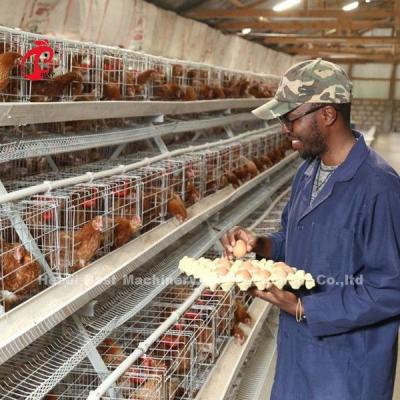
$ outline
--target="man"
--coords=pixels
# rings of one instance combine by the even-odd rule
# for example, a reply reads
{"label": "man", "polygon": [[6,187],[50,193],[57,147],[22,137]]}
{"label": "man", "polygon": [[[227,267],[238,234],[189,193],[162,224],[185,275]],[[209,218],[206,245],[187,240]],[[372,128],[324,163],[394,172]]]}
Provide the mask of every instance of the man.
{"label": "man", "polygon": [[232,256],[232,247],[239,238],[246,241],[248,251],[254,250],[258,256],[285,262],[289,265],[309,272],[320,282],[314,290],[290,291],[273,287],[268,291],[253,291],[254,295],[274,304],[281,308],[278,339],[278,355],[275,378],[271,400],[392,400],[400,311],[400,181],[398,176],[377,153],[367,147],[361,134],[350,129],[351,83],[342,68],[332,63],[317,59],[302,62],[292,67],[284,74],[274,99],[253,111],[259,118],[268,119],[278,118],[293,147],[305,160],[298,170],[293,182],[291,197],[282,214],[282,230],[267,237],[256,237],[252,232],[237,226],[221,238],[227,256]]}

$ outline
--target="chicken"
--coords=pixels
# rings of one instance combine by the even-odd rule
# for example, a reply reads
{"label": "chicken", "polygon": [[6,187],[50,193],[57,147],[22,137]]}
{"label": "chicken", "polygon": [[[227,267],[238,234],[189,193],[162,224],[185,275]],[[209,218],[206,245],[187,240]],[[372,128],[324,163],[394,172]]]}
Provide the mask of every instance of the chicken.
{"label": "chicken", "polygon": [[168,214],[174,216],[180,222],[182,222],[186,220],[188,216],[187,211],[183,202],[180,196],[173,192],[171,194],[170,192],[169,200],[167,204],[167,208]]}
{"label": "chicken", "polygon": [[135,234],[142,226],[142,222],[139,216],[136,215],[131,218],[122,217],[118,216],[114,218],[115,227],[114,230],[114,240],[113,249],[119,248],[131,240],[132,240]]}
{"label": "chicken", "polygon": [[120,100],[122,99],[121,90],[121,85],[118,83],[105,83],[103,86],[103,95],[102,100],[109,100],[113,101]]}
{"label": "chicken", "polygon": [[170,358],[171,369],[174,373],[179,375],[183,375],[187,374],[191,367],[191,353],[190,348],[188,344],[188,337],[183,335],[166,334],[159,340],[159,345],[160,349],[164,356],[164,359]]}
{"label": "chicken", "polygon": [[74,82],[79,85],[82,81],[82,75],[76,72],[69,72],[65,74],[60,75],[48,80],[34,81],[32,82],[31,93],[31,102],[42,102],[57,101],[61,97],[68,86]]}
{"label": "chicken", "polygon": [[228,183],[232,184],[232,187],[235,189],[239,187],[240,186],[240,182],[238,178],[235,174],[234,172],[230,171],[226,171],[224,175],[226,178]]}
{"label": "chicken", "polygon": [[256,166],[254,162],[250,160],[243,156],[240,157],[241,165],[233,171],[236,176],[242,181],[247,181],[245,180],[251,179],[258,175],[259,171]]}
{"label": "chicken", "polygon": [[235,299],[235,307],[236,305],[235,314],[235,322],[238,323],[242,323],[250,325],[252,320],[251,317],[247,311],[246,307],[239,299]]}
{"label": "chicken", "polygon": [[128,398],[131,400],[162,400],[162,391],[161,384],[160,380],[152,378],[154,379],[147,379],[136,389],[135,389],[133,394]]}
{"label": "chicken", "polygon": [[118,345],[116,341],[110,338],[106,338],[103,342],[99,344],[97,348],[104,362],[107,366],[111,365],[116,366],[123,362],[126,358],[122,347]]}
{"label": "chicken", "polygon": [[182,100],[187,101],[193,101],[197,100],[197,95],[195,89],[191,86],[183,86],[182,89]]}
{"label": "chicken", "polygon": [[5,52],[7,53],[0,54],[0,91],[4,91],[7,87],[9,83],[10,79],[10,74],[12,70],[16,65],[16,62],[19,58],[23,57],[18,53],[14,52]]}
{"label": "chicken", "polygon": [[6,309],[8,308],[32,290],[37,289],[39,285],[39,280],[41,269],[37,261],[33,260],[31,255],[21,244],[17,243],[10,244],[2,241],[2,246],[3,252],[0,257],[2,275],[0,277],[3,281],[1,285],[2,289],[1,293],[3,298],[5,299]]}
{"label": "chicken", "polygon": [[187,201],[191,204],[193,204],[200,200],[201,198],[201,196],[199,192],[195,186],[192,180],[186,182],[186,197]]}
{"label": "chicken", "polygon": [[174,83],[166,83],[166,84],[155,86],[153,88],[153,97],[155,98],[159,98],[163,100],[180,100],[182,96],[182,92],[181,88],[178,84]]}
{"label": "chicken", "polygon": [[238,324],[234,324],[231,331],[231,335],[238,340],[239,344],[243,344],[246,338],[245,334]]}
{"label": "chicken", "polygon": [[142,85],[146,84],[146,83],[155,79],[159,78],[159,72],[154,69],[150,69],[146,70],[137,75],[136,80],[137,84]]}
{"label": "chicken", "polygon": [[173,66],[172,64],[172,82],[175,83],[181,84],[182,83],[183,73],[183,66],[178,64],[174,64]]}
{"label": "chicken", "polygon": [[103,221],[102,216],[98,216],[91,220],[84,225],[79,231],[74,234],[74,261],[73,270],[78,270],[85,267],[92,259],[95,255],[97,251],[101,246],[104,239],[102,229],[103,231]]}

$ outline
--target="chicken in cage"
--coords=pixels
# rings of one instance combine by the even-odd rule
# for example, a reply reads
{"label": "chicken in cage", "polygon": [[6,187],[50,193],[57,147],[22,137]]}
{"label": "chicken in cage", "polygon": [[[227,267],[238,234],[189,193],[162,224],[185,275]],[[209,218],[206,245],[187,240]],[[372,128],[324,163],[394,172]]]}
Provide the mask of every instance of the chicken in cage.
{"label": "chicken in cage", "polygon": [[[152,366],[147,366],[148,361],[144,360],[142,365],[138,365],[129,369],[116,383],[111,386],[102,398],[104,400],[157,400],[166,399],[164,383],[162,377],[162,369],[153,368]],[[85,360],[62,380],[53,390],[44,397],[44,400],[86,400],[92,390],[95,390],[102,382],[107,377],[107,373],[99,373]]]}
{"label": "chicken in cage", "polygon": [[[181,331],[170,328],[162,337],[152,344],[144,355],[134,362],[124,375],[120,377],[117,383],[121,384],[129,381],[134,385],[138,383],[144,385],[153,374],[161,378],[162,385],[162,391],[157,399],[170,399],[186,397],[193,391],[194,375],[194,368],[196,364],[196,350],[195,341],[189,331]],[[139,317],[124,324],[103,341],[97,348],[106,365],[113,371],[126,357],[137,349],[139,344],[152,334],[160,323],[147,323],[144,327],[143,320]],[[146,315],[142,314],[146,320]]]}
{"label": "chicken in cage", "polygon": [[[13,206],[3,207],[0,213],[0,308],[4,312],[35,294],[50,282],[52,277],[45,274],[56,272],[55,266],[58,258],[58,250],[56,243],[58,236],[58,225],[57,204],[53,202],[42,202],[25,200]],[[44,268],[47,261],[51,271]]]}
{"label": "chicken in cage", "polygon": [[195,153],[194,154],[201,157],[204,169],[204,173],[202,179],[202,191],[205,197],[216,192],[220,186],[221,178],[222,180],[223,172],[221,166],[221,161],[220,152],[216,149],[209,149],[205,150],[202,150]]}
{"label": "chicken in cage", "polygon": [[211,67],[209,66],[198,64],[194,64],[187,67],[186,77],[188,86],[194,88],[197,100],[209,100],[213,98],[213,90],[210,85],[210,81]]}
{"label": "chicken in cage", "polygon": [[112,250],[119,248],[133,239],[138,235],[142,226],[142,203],[143,199],[141,191],[142,187],[140,177],[134,176],[120,175],[122,176],[113,176],[97,181],[109,186],[109,196],[110,200],[108,203],[109,207],[106,212],[108,216],[106,218],[106,228],[104,235],[106,238],[105,242],[112,243]]}
{"label": "chicken in cage", "polygon": [[100,84],[101,66],[101,57],[99,48],[82,43],[76,43],[66,42],[64,50],[65,56],[67,63],[68,72],[72,73],[76,76],[73,84],[69,86],[68,98],[73,101],[94,101],[99,99],[101,91]]}
{"label": "chicken in cage", "polygon": [[182,94],[181,86],[172,80],[172,69],[173,67],[170,60],[158,57],[149,56],[148,61],[148,65],[149,71],[153,71],[153,77],[148,86],[148,100],[165,101],[181,100]]}
{"label": "chicken in cage", "polygon": [[3,28],[0,32],[0,101],[7,102],[23,101],[23,90],[24,80],[20,61],[23,55],[25,49],[26,35],[22,32],[15,31]]}
{"label": "chicken in cage", "polygon": [[102,71],[101,76],[101,100],[122,100],[122,88],[124,80],[124,51],[117,49],[102,49],[101,60],[101,67]]}
{"label": "chicken in cage", "polygon": [[226,70],[221,73],[221,78],[223,90],[226,98],[232,98],[247,97],[247,90],[249,85],[249,81],[243,74],[239,74],[233,71]]}
{"label": "chicken in cage", "polygon": [[[29,34],[24,47],[25,51],[24,57],[21,59],[26,79],[24,93],[28,101],[35,102],[44,102],[67,101],[71,100],[75,93],[78,95],[82,86],[82,76],[71,68],[69,64],[66,49],[66,42],[55,39],[46,39],[38,35]],[[37,74],[40,79],[36,79]],[[31,78],[35,75],[35,79]]]}
{"label": "chicken in cage", "polygon": [[193,154],[186,154],[175,157],[172,159],[178,163],[182,163],[183,175],[182,173],[183,183],[183,188],[182,199],[187,207],[192,205],[199,201],[203,197],[204,193],[202,191],[203,187],[202,182],[202,178],[204,170],[204,160],[202,157],[192,153]]}
{"label": "chicken in cage", "polygon": [[109,218],[112,201],[112,196],[109,184],[93,182],[94,183],[82,184],[52,191],[42,195],[33,196],[37,201],[54,201],[58,206],[59,235],[48,244],[52,246],[56,246],[59,250],[56,266],[58,270],[62,275],[71,273],[83,268],[96,258],[110,251],[113,245],[113,234],[108,232],[114,229]]}
{"label": "chicken in cage", "polygon": [[153,82],[162,79],[159,71],[148,66],[148,57],[142,54],[131,52],[125,57],[124,65],[123,98],[127,100],[143,100],[149,98],[149,88]]}
{"label": "chicken in cage", "polygon": [[[177,327],[190,330],[196,339],[199,363],[204,364],[213,364],[230,336],[233,323],[234,308],[233,291],[224,292],[220,290],[214,292],[205,290],[186,313],[185,312],[178,322]],[[184,285],[172,285],[162,292],[149,307],[157,307],[165,312],[172,313],[193,291],[192,287]]]}

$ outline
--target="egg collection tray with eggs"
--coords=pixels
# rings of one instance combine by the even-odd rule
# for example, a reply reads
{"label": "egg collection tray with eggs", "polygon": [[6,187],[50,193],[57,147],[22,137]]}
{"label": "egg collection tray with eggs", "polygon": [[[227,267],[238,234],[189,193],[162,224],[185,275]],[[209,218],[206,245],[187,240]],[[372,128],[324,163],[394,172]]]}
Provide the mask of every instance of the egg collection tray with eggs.
{"label": "egg collection tray with eggs", "polygon": [[273,284],[280,289],[287,285],[296,290],[303,286],[307,289],[312,289],[315,285],[315,281],[311,274],[299,269],[293,268],[282,262],[276,262],[264,259],[260,260],[245,260],[239,259],[232,261],[225,258],[217,258],[213,260],[202,257],[197,260],[186,256],[181,259],[179,266],[180,271],[197,279],[211,290],[216,290],[220,287],[224,291],[229,291],[235,284],[241,291],[246,291],[251,287],[255,287],[259,290],[269,290]]}

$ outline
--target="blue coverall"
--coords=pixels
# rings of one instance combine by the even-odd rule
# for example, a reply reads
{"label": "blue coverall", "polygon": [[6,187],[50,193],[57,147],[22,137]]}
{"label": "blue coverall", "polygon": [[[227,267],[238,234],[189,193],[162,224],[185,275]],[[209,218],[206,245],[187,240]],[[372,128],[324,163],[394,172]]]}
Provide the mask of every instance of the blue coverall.
{"label": "blue coverall", "polygon": [[293,183],[291,197],[282,215],[282,231],[272,234],[273,248],[272,259],[284,261],[289,265],[309,272],[320,282],[315,290],[298,292],[303,302],[306,319],[299,323],[289,314],[281,311],[278,338],[278,358],[271,400],[392,400],[400,309],[400,178],[392,168],[374,151],[366,146],[364,139],[360,133],[353,131],[357,141],[344,162],[337,168],[316,198],[314,203],[310,205],[312,187],[319,163],[318,159],[304,162],[298,170]]}

